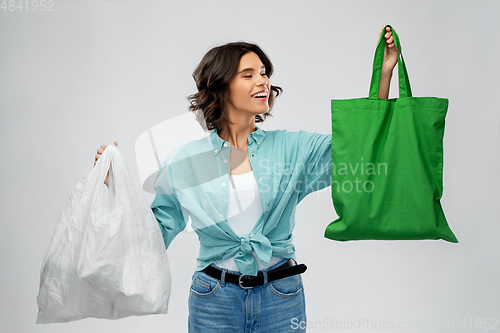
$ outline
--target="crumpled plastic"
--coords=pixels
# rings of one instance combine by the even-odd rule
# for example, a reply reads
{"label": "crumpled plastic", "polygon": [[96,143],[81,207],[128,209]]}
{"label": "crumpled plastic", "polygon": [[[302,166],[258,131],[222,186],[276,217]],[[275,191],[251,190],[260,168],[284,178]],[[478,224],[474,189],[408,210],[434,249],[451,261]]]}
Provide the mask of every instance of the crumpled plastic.
{"label": "crumpled plastic", "polygon": [[[39,310],[36,323],[40,324],[69,322],[86,318],[117,319],[132,316],[167,313],[171,287],[171,279],[169,263],[162,236],[158,223],[150,207],[145,200],[143,190],[131,177],[117,146],[110,145],[105,150],[90,174],[81,178],[60,217],[42,265],[39,292],[37,300]],[[109,169],[109,213],[105,200],[106,187],[103,184]]]}

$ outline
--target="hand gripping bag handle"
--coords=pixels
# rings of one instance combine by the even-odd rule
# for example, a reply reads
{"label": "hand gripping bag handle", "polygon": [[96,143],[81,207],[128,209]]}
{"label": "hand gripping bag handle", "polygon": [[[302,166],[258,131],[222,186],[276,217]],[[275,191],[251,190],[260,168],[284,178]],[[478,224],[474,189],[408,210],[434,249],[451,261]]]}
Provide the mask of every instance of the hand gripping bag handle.
{"label": "hand gripping bag handle", "polygon": [[372,75],[369,96],[369,100],[378,99],[378,95],[379,91],[381,74],[383,65],[385,45],[386,45],[386,40],[384,36],[386,32],[386,26],[391,28],[393,38],[398,55],[398,68],[399,90],[399,98],[412,97],[412,95],[409,78],[403,56],[402,54],[400,40],[395,30],[390,25],[386,25],[384,28],[379,40],[376,50],[374,58]]}

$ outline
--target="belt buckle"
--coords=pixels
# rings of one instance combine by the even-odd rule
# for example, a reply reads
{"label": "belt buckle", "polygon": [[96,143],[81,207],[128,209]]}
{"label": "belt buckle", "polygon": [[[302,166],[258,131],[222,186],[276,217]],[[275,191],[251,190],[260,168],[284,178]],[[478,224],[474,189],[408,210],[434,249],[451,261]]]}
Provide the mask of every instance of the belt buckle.
{"label": "belt buckle", "polygon": [[249,289],[253,288],[253,286],[247,287],[243,286],[242,283],[242,279],[245,275],[246,277],[246,275],[241,274],[238,279],[239,286],[244,289]]}

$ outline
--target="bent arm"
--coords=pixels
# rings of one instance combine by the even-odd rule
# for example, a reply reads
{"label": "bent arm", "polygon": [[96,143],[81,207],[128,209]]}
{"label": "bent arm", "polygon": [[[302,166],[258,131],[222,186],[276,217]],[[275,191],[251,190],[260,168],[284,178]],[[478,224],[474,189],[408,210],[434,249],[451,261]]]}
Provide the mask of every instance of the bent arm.
{"label": "bent arm", "polygon": [[173,184],[173,177],[168,164],[164,164],[159,171],[155,181],[155,185],[156,195],[154,200],[151,205],[151,209],[160,227],[163,237],[166,249],[167,249],[174,238],[186,228],[186,221],[183,214],[181,206],[175,192]]}

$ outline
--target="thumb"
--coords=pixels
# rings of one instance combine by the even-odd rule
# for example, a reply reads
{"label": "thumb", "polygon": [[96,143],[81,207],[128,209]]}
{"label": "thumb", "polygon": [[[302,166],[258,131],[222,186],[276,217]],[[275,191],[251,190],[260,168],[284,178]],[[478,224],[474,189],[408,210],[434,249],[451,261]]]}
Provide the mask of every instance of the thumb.
{"label": "thumb", "polygon": [[386,23],[383,23],[383,27],[381,29],[379,35],[379,39],[382,34],[386,35],[385,34],[385,31]]}
{"label": "thumb", "polygon": [[118,146],[118,142],[116,140],[114,143],[115,146]]}

